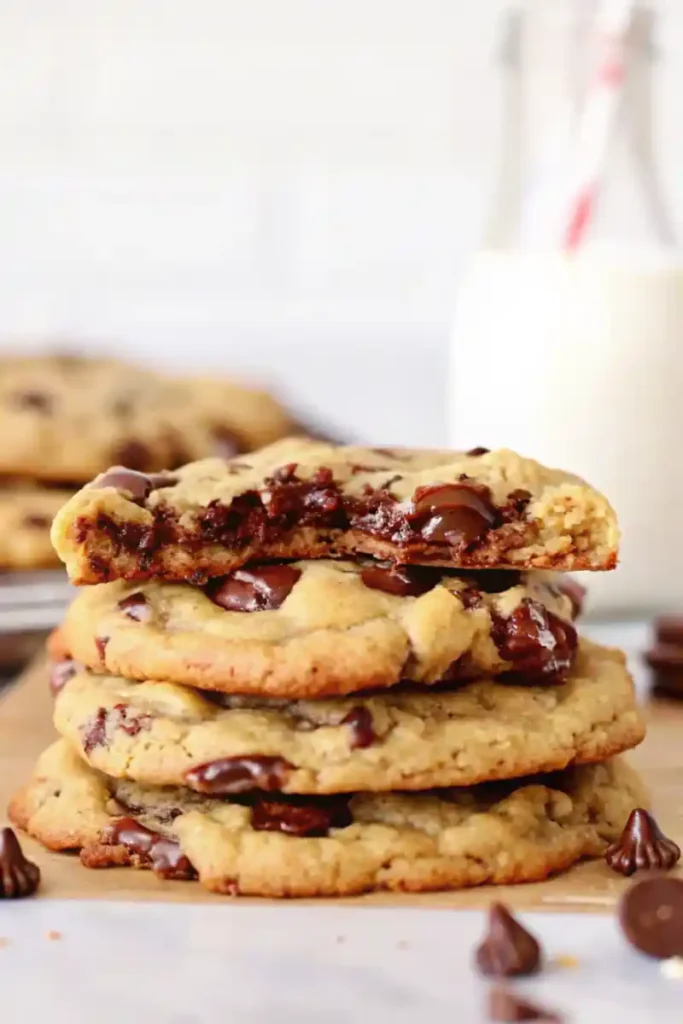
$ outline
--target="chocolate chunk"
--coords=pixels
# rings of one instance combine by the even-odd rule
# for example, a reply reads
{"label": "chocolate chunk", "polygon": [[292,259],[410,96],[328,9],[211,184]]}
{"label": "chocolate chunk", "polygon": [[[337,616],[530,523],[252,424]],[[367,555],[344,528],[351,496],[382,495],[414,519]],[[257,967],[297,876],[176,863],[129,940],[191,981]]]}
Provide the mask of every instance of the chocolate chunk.
{"label": "chocolate chunk", "polygon": [[144,501],[154,489],[152,479],[147,475],[122,466],[114,466],[99,476],[94,480],[93,485],[99,488],[111,487],[128,493],[134,502]]}
{"label": "chocolate chunk", "polygon": [[136,439],[130,439],[118,445],[111,453],[111,460],[134,471],[143,472],[152,468],[154,464],[154,454],[147,445]]}
{"label": "chocolate chunk", "polygon": [[205,590],[212,601],[222,608],[229,611],[246,612],[273,610],[281,606],[301,576],[301,570],[286,564],[272,564],[239,569],[225,577],[210,581]]}
{"label": "chocolate chunk", "polygon": [[484,455],[490,453],[490,449],[485,447],[477,446],[467,451],[466,455],[470,457],[476,457]]}
{"label": "chocolate chunk", "polygon": [[464,580],[471,581],[471,587],[477,591],[491,594],[503,592],[521,584],[522,573],[516,570],[496,569],[490,570],[480,570],[458,571],[457,576]]}
{"label": "chocolate chunk", "polygon": [[144,622],[148,621],[151,615],[151,610],[144,594],[140,592],[134,592],[118,602],[118,608],[129,618],[137,622]]}
{"label": "chocolate chunk", "polygon": [[40,514],[32,513],[24,516],[23,523],[26,527],[44,530],[50,527],[52,521],[50,517]]}
{"label": "chocolate chunk", "polygon": [[578,644],[577,633],[572,624],[563,620],[534,600],[525,598],[510,616],[505,617],[492,613],[492,638],[502,659],[512,664],[512,673],[522,681],[544,683],[560,682],[572,666]]}
{"label": "chocolate chunk", "polygon": [[440,580],[442,573],[438,570],[416,566],[402,566],[396,565],[391,567],[374,566],[363,569],[361,576],[362,581],[367,587],[383,591],[400,596],[418,596],[431,590]]}
{"label": "chocolate chunk", "polygon": [[104,666],[105,658],[106,648],[110,638],[109,636],[98,636],[94,638],[94,643],[100,659]]}
{"label": "chocolate chunk", "polygon": [[489,909],[487,936],[476,951],[476,962],[480,971],[487,976],[505,977],[530,975],[539,971],[541,966],[541,947],[533,935],[529,933],[502,903],[493,903]]}
{"label": "chocolate chunk", "polygon": [[0,830],[0,899],[17,899],[27,897],[33,894],[39,886],[41,875],[40,870],[37,865],[26,858],[15,833],[11,828],[6,827]]}
{"label": "chocolate chunk", "polygon": [[683,879],[671,877],[657,876],[640,881],[631,886],[622,897],[619,907],[619,919],[625,937],[638,950],[654,958],[665,959],[675,956],[683,956]]}
{"label": "chocolate chunk", "polygon": [[333,797],[307,801],[303,798],[296,799],[260,800],[253,805],[251,813],[251,825],[255,831],[277,831],[296,837],[326,836],[332,828],[344,828],[352,824],[353,819],[347,799],[343,797]]}
{"label": "chocolate chunk", "polygon": [[143,728],[149,728],[153,719],[148,713],[137,714],[132,712],[129,705],[120,703],[113,706],[107,717],[110,719],[112,729],[119,729],[130,736],[138,735]]}
{"label": "chocolate chunk", "polygon": [[410,516],[423,538],[431,543],[460,544],[469,545],[477,541],[495,525],[496,513],[487,488],[464,484],[446,484],[419,488],[414,495],[414,511]]}
{"label": "chocolate chunk", "polygon": [[522,1022],[529,1021],[546,1022],[546,1024],[560,1024],[562,1018],[556,1013],[540,1007],[511,991],[503,988],[495,987],[489,993],[487,1011],[489,1020],[493,1022]]}
{"label": "chocolate chunk", "polygon": [[196,766],[186,773],[187,784],[196,791],[210,795],[224,795],[244,793],[255,790],[273,791],[282,789],[293,766],[286,760],[277,756],[255,755],[243,755],[224,758]]}
{"label": "chocolate chunk", "polygon": [[376,741],[377,736],[374,730],[372,714],[367,707],[358,705],[352,708],[344,717],[341,724],[349,725],[351,733],[350,745],[352,749],[365,748],[372,745]]}
{"label": "chocolate chunk", "polygon": [[636,808],[631,813],[619,840],[608,847],[605,856],[606,863],[616,872],[629,876],[639,869],[671,869],[680,859],[681,851],[677,844],[664,835],[653,817],[644,809]]}
{"label": "chocolate chunk", "polygon": [[36,390],[28,390],[15,395],[16,404],[22,408],[34,410],[45,415],[51,415],[54,405],[54,396],[47,392]]}
{"label": "chocolate chunk", "polygon": [[211,430],[214,446],[214,451],[217,456],[224,459],[231,459],[243,452],[245,448],[241,440],[235,433],[225,426],[216,426]]}
{"label": "chocolate chunk", "polygon": [[190,880],[196,878],[196,873],[188,858],[183,854],[178,842],[146,827],[131,817],[124,817],[113,822],[102,834],[102,842],[106,845],[119,845],[124,847],[139,864],[150,867],[158,877],[170,880]]}
{"label": "chocolate chunk", "polygon": [[89,754],[98,747],[106,744],[107,709],[101,706],[94,715],[81,727],[80,732],[84,753]]}
{"label": "chocolate chunk", "polygon": [[66,684],[78,671],[78,667],[75,661],[71,659],[64,659],[52,663],[50,667],[49,684],[51,691],[54,697],[61,691]]}
{"label": "chocolate chunk", "polygon": [[646,653],[645,658],[649,666],[656,670],[672,670],[679,674],[683,669],[683,647],[679,647],[669,643],[658,643]]}
{"label": "chocolate chunk", "polygon": [[675,615],[666,615],[656,619],[654,623],[657,641],[661,644],[669,644],[679,647],[683,647],[683,616]]}

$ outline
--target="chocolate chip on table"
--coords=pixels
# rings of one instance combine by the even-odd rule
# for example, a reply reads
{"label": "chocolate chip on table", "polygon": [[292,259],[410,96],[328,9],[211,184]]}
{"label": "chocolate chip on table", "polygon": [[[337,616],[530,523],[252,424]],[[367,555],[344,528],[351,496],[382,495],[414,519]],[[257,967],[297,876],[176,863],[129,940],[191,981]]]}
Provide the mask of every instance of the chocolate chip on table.
{"label": "chocolate chip on table", "polygon": [[683,648],[683,615],[666,615],[656,619],[654,624],[656,637],[657,642],[661,644],[669,644]]}
{"label": "chocolate chip on table", "polygon": [[103,833],[101,839],[105,845],[122,846],[142,865],[149,866],[159,877],[170,880],[191,880],[196,877],[196,873],[189,859],[183,854],[178,842],[148,828],[130,816],[115,820]]}
{"label": "chocolate chip on table", "polygon": [[137,622],[144,622],[148,621],[151,615],[151,609],[144,594],[140,592],[135,592],[118,601],[118,608],[129,618]]}
{"label": "chocolate chip on table", "polygon": [[470,545],[481,538],[496,523],[496,511],[490,499],[488,488],[461,483],[456,483],[417,488],[413,501],[414,511],[408,516],[424,540],[435,543]]}
{"label": "chocolate chip on table", "polygon": [[301,570],[287,564],[272,564],[238,569],[229,575],[209,582],[204,591],[215,604],[227,611],[246,612],[273,610],[281,606],[301,576]]}
{"label": "chocolate chip on table", "polygon": [[193,767],[185,774],[186,782],[193,790],[210,795],[224,795],[244,793],[255,790],[276,791],[282,789],[293,766],[286,760],[277,756],[255,755],[243,755],[223,758]]}
{"label": "chocolate chip on table", "polygon": [[481,973],[488,976],[503,977],[531,975],[540,970],[542,957],[540,945],[534,936],[530,934],[502,903],[496,902],[489,909],[487,934],[475,954],[476,963]]}
{"label": "chocolate chip on table", "polygon": [[604,857],[608,866],[618,873],[629,876],[639,869],[659,869],[668,870],[674,867],[680,858],[681,851],[677,844],[664,835],[653,817],[644,809],[636,808],[631,813],[619,840],[608,847]]}
{"label": "chocolate chip on table", "polygon": [[25,409],[31,409],[46,415],[51,415],[54,405],[54,396],[48,392],[37,390],[25,390],[27,391],[17,393],[15,397],[16,404]]}
{"label": "chocolate chip on table", "polygon": [[663,876],[656,876],[634,883],[622,896],[619,906],[619,919],[622,930],[628,942],[641,952],[658,959],[667,959],[674,956],[683,956],[683,879]]}
{"label": "chocolate chip on table", "polygon": [[344,717],[341,724],[350,725],[351,737],[350,745],[352,749],[365,748],[370,746],[378,739],[374,729],[372,714],[368,708],[360,704],[352,708]]}
{"label": "chocolate chip on table", "polygon": [[400,596],[418,596],[431,590],[439,581],[442,575],[441,571],[424,567],[395,565],[390,567],[372,566],[363,569],[361,576],[362,581],[367,587]]}
{"label": "chocolate chip on table", "polygon": [[573,663],[578,644],[578,637],[573,625],[557,616],[533,599],[525,598],[508,617],[492,613],[492,638],[502,659],[512,664],[511,672],[522,681],[544,683],[561,682]]}
{"label": "chocolate chip on table", "polygon": [[27,897],[33,894],[39,886],[41,875],[39,867],[26,858],[15,833],[11,828],[6,827],[0,830],[0,899],[10,899]]}
{"label": "chocolate chip on table", "polygon": [[71,678],[77,673],[78,669],[76,662],[72,659],[64,659],[62,660],[53,662],[50,667],[49,686],[53,696],[57,695]]}
{"label": "chocolate chip on table", "polygon": [[347,799],[341,796],[307,801],[303,798],[283,800],[260,799],[251,808],[251,827],[257,831],[276,831],[292,836],[303,837],[326,836],[332,828],[344,828],[352,824],[353,819]]}
{"label": "chocolate chip on table", "polygon": [[556,1012],[540,1007],[510,990],[498,987],[494,987],[489,991],[487,1003],[487,1015],[489,1021],[500,1023],[534,1021],[549,1024],[561,1024],[562,1019]]}

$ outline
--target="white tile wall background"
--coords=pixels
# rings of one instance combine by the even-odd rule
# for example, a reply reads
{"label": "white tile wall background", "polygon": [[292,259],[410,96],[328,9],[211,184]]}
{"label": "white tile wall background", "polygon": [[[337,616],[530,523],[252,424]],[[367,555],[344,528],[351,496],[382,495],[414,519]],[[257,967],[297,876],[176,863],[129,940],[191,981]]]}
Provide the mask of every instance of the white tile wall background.
{"label": "white tile wall background", "polygon": [[[242,368],[276,377],[299,404],[342,426],[353,421],[378,440],[443,441],[443,372],[447,332],[459,271],[478,238],[496,155],[499,84],[492,72],[492,57],[502,0],[118,0],[0,0],[0,336],[21,341],[59,336],[181,366]],[[662,2],[660,120],[665,178],[673,191],[683,171],[683,67],[677,57],[683,37],[683,3]]]}

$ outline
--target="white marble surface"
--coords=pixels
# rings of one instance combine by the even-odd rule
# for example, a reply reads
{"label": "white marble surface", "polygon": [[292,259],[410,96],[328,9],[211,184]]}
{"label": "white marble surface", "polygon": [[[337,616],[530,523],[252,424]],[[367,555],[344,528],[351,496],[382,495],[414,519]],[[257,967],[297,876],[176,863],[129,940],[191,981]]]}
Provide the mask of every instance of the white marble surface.
{"label": "white marble surface", "polygon": [[[0,1023],[46,1020],[51,1024],[143,1022],[147,1024],[192,1024],[196,1022],[356,1022],[442,1021],[455,1024],[484,1021],[485,984],[471,968],[471,953],[485,922],[481,913],[440,910],[356,908],[290,904],[272,905],[177,905],[39,900],[0,904]],[[525,915],[550,956],[575,956],[577,967],[555,967],[519,987],[535,999],[566,1014],[566,1021],[594,1024],[683,1021],[683,982],[664,978],[657,963],[637,954],[626,945],[612,916],[543,913]],[[637,654],[644,646],[647,627],[639,623],[628,625],[593,624],[583,629],[599,640],[626,648],[643,687]],[[47,937],[51,930],[62,934],[56,941]]]}
{"label": "white marble surface", "polygon": [[[471,951],[483,929],[483,914],[472,912],[314,907],[291,904],[276,906],[169,906],[38,900],[0,906],[0,932],[8,941],[0,949],[0,1019],[6,1023],[46,1020],[51,1024],[121,1024],[126,1021],[160,1024],[190,1024],[194,1022],[290,1022],[298,1024],[356,1021],[467,1024],[485,1020],[484,1003],[487,985],[471,968]],[[683,981],[664,978],[657,963],[640,956],[625,945],[613,917],[529,913],[524,920],[540,936],[549,956],[575,956],[578,967],[551,966],[542,975],[517,987],[544,1006],[563,1011],[570,1022],[634,1024],[647,1021],[680,1023],[683,1018]],[[60,940],[47,939],[50,929],[61,932]]]}

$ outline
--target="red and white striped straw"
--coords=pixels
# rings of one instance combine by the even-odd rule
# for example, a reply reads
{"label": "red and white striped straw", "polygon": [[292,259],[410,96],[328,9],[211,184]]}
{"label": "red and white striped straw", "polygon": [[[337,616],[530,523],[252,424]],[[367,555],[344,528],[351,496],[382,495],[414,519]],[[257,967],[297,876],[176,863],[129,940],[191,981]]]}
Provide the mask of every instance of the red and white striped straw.
{"label": "red and white striped straw", "polygon": [[563,237],[563,245],[566,250],[575,250],[582,244],[593,221],[609,142],[622,97],[627,68],[627,39],[634,12],[634,0],[603,0],[598,13],[597,26],[600,57],[595,73],[588,89],[579,131],[578,155],[576,180],[569,206],[569,213]]}

